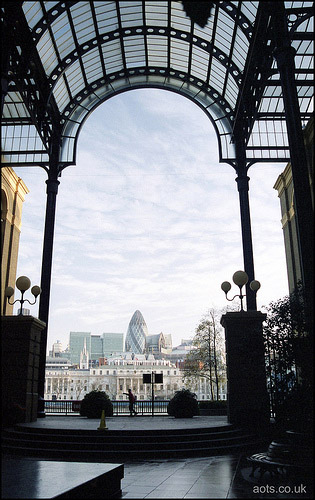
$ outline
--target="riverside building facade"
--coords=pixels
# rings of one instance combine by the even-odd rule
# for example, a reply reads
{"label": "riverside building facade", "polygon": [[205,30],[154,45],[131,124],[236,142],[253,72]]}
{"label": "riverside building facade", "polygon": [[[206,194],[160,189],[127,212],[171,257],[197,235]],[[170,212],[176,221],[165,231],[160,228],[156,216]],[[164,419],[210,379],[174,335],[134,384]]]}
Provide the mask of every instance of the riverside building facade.
{"label": "riverside building facade", "polygon": [[[64,400],[81,400],[89,392],[96,390],[105,391],[112,400],[125,400],[129,398],[124,393],[128,392],[129,387],[136,394],[138,400],[152,400],[151,384],[143,384],[143,374],[154,373],[163,374],[163,383],[154,385],[155,399],[164,400],[172,399],[176,391],[186,388],[196,393],[197,399],[202,400],[210,399],[210,390],[208,381],[202,377],[192,384],[183,381],[184,372],[174,363],[165,359],[156,359],[152,354],[144,355],[129,353],[122,353],[121,355],[106,360],[105,364],[101,364],[97,367],[86,368],[86,361],[82,355],[79,369],[72,365],[70,361],[62,358],[47,357],[45,385],[45,400],[57,399]],[[220,387],[220,399],[226,399],[226,384],[224,381]]]}
{"label": "riverside building facade", "polygon": [[[189,389],[196,393],[198,399],[210,399],[211,392],[209,383],[203,376],[193,381],[184,381],[184,364],[186,355],[193,349],[192,340],[182,340],[181,345],[172,349],[172,334],[163,334],[149,335],[147,325],[141,312],[137,309],[130,320],[124,343],[124,335],[119,333],[103,333],[103,335],[93,335],[89,332],[70,332],[69,345],[64,352],[59,341],[55,342],[46,361],[45,386],[44,399],[82,400],[88,392],[95,390],[105,391],[112,400],[126,400],[128,389],[132,389],[138,400],[152,400],[152,384],[143,384],[143,375],[154,372],[163,375],[163,383],[154,385],[155,399],[166,400],[172,398],[175,392],[183,388]],[[226,386],[224,378],[219,390],[219,399],[226,399]]]}

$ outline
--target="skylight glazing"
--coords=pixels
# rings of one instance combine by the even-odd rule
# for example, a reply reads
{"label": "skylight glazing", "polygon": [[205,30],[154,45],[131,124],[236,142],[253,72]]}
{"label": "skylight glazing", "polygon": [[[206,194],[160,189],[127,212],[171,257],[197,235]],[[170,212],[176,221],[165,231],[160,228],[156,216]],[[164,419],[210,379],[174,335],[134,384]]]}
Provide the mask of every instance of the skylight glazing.
{"label": "skylight glazing", "polygon": [[[244,1],[216,2],[204,29],[189,19],[180,1],[78,1],[62,2],[28,1],[15,11],[21,30],[27,28],[26,38],[31,34],[32,48],[16,43],[14,55],[18,64],[19,56],[25,62],[22,52],[31,50],[37,65],[37,74],[41,74],[41,90],[36,94],[29,78],[14,81],[5,97],[3,123],[5,128],[12,119],[15,126],[30,126],[22,121],[27,119],[37,131],[36,148],[41,137],[46,150],[53,127],[60,127],[63,164],[75,163],[75,146],[80,127],[89,112],[116,92],[147,85],[174,90],[196,101],[208,115],[215,127],[218,135],[221,160],[234,163],[235,153],[232,137],[234,122],[241,110],[250,124],[247,139],[247,160],[275,158],[284,161],[289,157],[280,79],[274,60],[270,66],[261,57],[249,62],[249,55],[255,52],[255,31],[266,10],[266,3]],[[296,78],[302,121],[306,122],[313,110],[313,2],[286,2],[288,27],[292,45],[295,49]],[[263,32],[265,47],[270,47],[273,42],[266,20],[266,28]],[[249,85],[251,71],[256,76],[250,87]],[[281,132],[276,131],[274,122],[281,124]],[[262,74],[267,75],[260,90]],[[31,74],[33,70],[25,67],[25,74]],[[25,161],[25,153],[15,157]],[[42,106],[47,107],[46,116],[42,114]],[[31,148],[31,140],[26,147]]]}

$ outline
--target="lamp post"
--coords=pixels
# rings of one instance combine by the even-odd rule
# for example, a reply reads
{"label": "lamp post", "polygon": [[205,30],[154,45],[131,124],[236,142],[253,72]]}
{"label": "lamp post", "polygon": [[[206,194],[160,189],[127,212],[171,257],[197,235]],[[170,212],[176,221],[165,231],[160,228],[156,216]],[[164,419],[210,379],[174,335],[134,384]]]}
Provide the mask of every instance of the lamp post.
{"label": "lamp post", "polygon": [[[243,299],[246,295],[242,293],[243,286],[247,284],[248,280],[248,276],[246,272],[242,271],[236,271],[233,275],[232,279],[235,284],[239,287],[240,292],[232,298],[228,298],[227,295],[231,288],[231,282],[225,281],[221,284],[221,288],[224,292],[228,301],[233,301],[236,297],[240,297],[241,307],[241,311],[244,311],[243,306]],[[259,281],[253,280],[250,284],[250,288],[253,292],[257,293],[261,285]]]}
{"label": "lamp post", "polygon": [[31,289],[31,293],[33,294],[35,298],[34,302],[30,302],[28,299],[24,299],[24,293],[30,288],[31,284],[30,279],[26,276],[20,276],[16,281],[16,287],[20,290],[21,294],[21,298],[17,299],[13,302],[10,302],[10,298],[14,295],[14,288],[10,286],[6,287],[5,291],[5,295],[10,305],[14,305],[16,302],[20,302],[20,309],[18,315],[23,315],[22,310],[24,302],[28,302],[31,305],[35,305],[37,298],[41,293],[41,289],[38,285],[34,285]]}

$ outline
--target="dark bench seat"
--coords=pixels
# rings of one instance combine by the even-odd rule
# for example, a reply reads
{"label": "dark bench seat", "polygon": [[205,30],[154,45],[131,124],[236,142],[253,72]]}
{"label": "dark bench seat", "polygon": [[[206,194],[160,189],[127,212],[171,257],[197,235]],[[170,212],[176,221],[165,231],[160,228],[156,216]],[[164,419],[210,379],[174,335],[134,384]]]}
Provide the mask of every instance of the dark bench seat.
{"label": "dark bench seat", "polygon": [[296,471],[299,467],[297,464],[289,463],[284,460],[274,459],[269,457],[267,452],[265,453],[258,453],[251,456],[252,457],[247,457],[247,461],[252,465],[252,471],[250,475],[252,478],[254,475],[256,470],[258,469],[262,476],[267,471],[274,475],[279,474],[286,474],[289,470]]}

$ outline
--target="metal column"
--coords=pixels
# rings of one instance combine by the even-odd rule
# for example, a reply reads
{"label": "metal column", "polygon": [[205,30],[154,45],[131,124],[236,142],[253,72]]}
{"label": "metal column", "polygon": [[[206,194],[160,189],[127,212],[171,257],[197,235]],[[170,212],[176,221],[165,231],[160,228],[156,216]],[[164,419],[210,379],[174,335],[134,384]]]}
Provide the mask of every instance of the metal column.
{"label": "metal column", "polygon": [[[56,175],[52,176],[46,181],[47,186],[46,193],[47,191],[46,211],[43,249],[41,279],[41,287],[42,291],[40,296],[39,313],[39,319],[47,324],[42,333],[40,349],[39,370],[39,380],[38,391],[39,397],[44,398],[45,380],[46,348],[47,350],[47,335],[49,310],[51,279],[52,264],[53,246],[55,221],[56,203],[59,182]],[[44,417],[43,408],[39,408],[38,417]]]}
{"label": "metal column", "polygon": [[294,60],[295,50],[291,45],[288,30],[284,2],[270,2],[272,10],[272,15],[275,37],[276,48],[273,55],[276,60],[281,82],[286,121],[294,188],[295,204],[295,212],[300,250],[302,277],[306,295],[307,312],[310,316],[310,329],[313,323],[313,273],[314,269],[313,262],[314,257],[313,242],[313,211],[310,182],[301,121],[299,104],[295,79],[295,64]]}
{"label": "metal column", "polygon": [[242,138],[238,138],[235,143],[236,149],[236,159],[238,176],[236,179],[239,195],[240,208],[241,226],[243,250],[244,270],[247,274],[249,279],[246,288],[246,298],[247,310],[257,310],[256,295],[249,287],[250,282],[255,279],[254,272],[254,264],[252,238],[250,213],[249,198],[249,177],[247,176],[246,159],[245,149],[243,146],[243,142]]}

